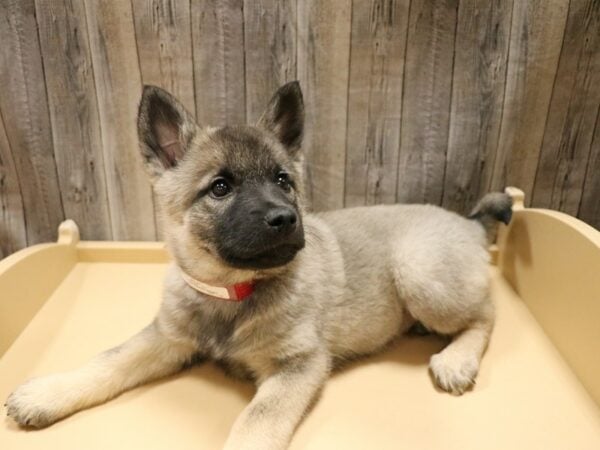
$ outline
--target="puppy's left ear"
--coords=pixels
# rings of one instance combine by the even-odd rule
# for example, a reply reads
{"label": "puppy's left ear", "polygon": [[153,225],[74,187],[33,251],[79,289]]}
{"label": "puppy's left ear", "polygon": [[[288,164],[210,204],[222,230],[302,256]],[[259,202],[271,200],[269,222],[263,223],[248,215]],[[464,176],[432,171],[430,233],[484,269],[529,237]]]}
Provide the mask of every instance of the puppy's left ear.
{"label": "puppy's left ear", "polygon": [[257,126],[275,135],[282,144],[293,154],[300,149],[304,127],[304,109],[302,92],[298,81],[292,81],[280,87],[271,100],[262,116],[258,121]]}
{"label": "puppy's left ear", "polygon": [[138,114],[138,133],[140,148],[147,170],[152,178],[157,178],[166,171],[176,166],[186,152],[191,141],[199,128],[192,116],[176,98],[166,91],[155,86],[144,86]]}

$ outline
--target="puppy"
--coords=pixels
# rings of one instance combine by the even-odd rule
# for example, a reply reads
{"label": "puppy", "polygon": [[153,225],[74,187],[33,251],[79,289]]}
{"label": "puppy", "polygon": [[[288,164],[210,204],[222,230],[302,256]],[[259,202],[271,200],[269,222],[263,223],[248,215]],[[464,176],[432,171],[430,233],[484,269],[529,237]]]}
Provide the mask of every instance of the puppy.
{"label": "puppy", "polygon": [[229,126],[218,128],[198,125],[180,103],[161,88],[145,86],[139,110],[138,125],[141,152],[159,203],[167,245],[174,259],[165,281],[162,304],[154,322],[123,344],[96,357],[81,369],[31,380],[16,389],[7,400],[8,415],[20,424],[43,428],[77,411],[105,401],[134,386],[177,372],[199,356],[216,360],[234,374],[254,380],[258,388],[255,396],[234,424],[225,446],[229,449],[286,449],[295,429],[332,370],[339,362],[378,351],[418,321],[430,330],[452,336],[451,344],[430,359],[430,370],[438,387],[459,395],[472,386],[493,327],[495,312],[489,297],[487,233],[493,233],[496,221],[509,222],[512,202],[506,194],[491,194],[483,198],[469,219],[430,205],[393,205],[364,207],[307,215],[303,197],[303,159],[301,147],[304,119],[302,94],[298,82],[291,82],[278,89],[256,126]]}

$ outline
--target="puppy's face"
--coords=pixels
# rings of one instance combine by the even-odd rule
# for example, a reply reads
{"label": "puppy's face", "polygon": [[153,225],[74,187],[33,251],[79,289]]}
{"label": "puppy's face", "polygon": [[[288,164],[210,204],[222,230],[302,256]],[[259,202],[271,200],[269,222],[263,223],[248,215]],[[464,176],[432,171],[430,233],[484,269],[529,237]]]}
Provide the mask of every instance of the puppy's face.
{"label": "puppy's face", "polygon": [[145,87],[141,103],[138,123],[141,151],[152,179],[161,214],[166,239],[179,264],[186,270],[200,277],[222,276],[228,272],[259,272],[279,268],[291,262],[304,245],[304,234],[301,215],[302,165],[300,146],[303,127],[303,109],[301,92],[298,83],[289,83],[278,90],[256,127],[244,126],[213,128],[199,126],[178,101],[165,91],[154,87]]}

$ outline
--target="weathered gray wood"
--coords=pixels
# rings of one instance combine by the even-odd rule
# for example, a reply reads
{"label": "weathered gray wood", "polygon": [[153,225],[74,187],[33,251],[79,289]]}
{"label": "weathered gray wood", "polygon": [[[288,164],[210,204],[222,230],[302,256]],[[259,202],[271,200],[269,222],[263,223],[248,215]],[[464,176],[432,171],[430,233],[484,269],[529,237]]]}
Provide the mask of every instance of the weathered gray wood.
{"label": "weathered gray wood", "polygon": [[244,35],[245,55],[246,119],[249,124],[253,124],[259,119],[265,108],[268,101],[278,87],[287,82],[296,79],[296,0],[244,0]]}
{"label": "weathered gray wood", "polygon": [[401,132],[401,149],[399,159],[397,197],[399,202],[440,204],[442,200],[444,175],[448,137],[452,80],[452,69],[458,0],[442,0],[438,1],[411,2],[405,67]]}
{"label": "weathered gray wood", "polygon": [[452,91],[452,98],[448,147],[443,189],[443,206],[463,214],[468,212],[487,189],[482,182],[482,171],[493,162],[499,135],[503,103],[512,9],[512,0],[462,0],[459,6],[457,22]]}
{"label": "weathered gray wood", "polygon": [[10,146],[5,130],[4,123],[0,115],[0,259],[17,250],[27,245],[26,234],[25,219],[19,182]]}
{"label": "weathered gray wood", "polygon": [[581,202],[578,213],[578,217],[584,221],[600,230],[600,106],[598,113],[595,126],[595,131],[591,146],[590,157],[587,166],[585,181]]}
{"label": "weathered gray wood", "polygon": [[600,99],[600,2],[595,0],[572,0],[570,4],[565,34],[542,145],[533,192],[532,205],[557,209],[573,215],[577,214],[581,198],[585,175]]}
{"label": "weathered gray wood", "polygon": [[[144,84],[156,85],[167,90],[177,97],[191,114],[195,116],[194,79],[192,51],[190,6],[189,2],[185,2],[173,0],[132,0],[136,39],[142,80]],[[158,238],[162,236],[158,208],[155,208],[155,222]]]}
{"label": "weathered gray wood", "polygon": [[315,210],[325,210],[343,207],[344,199],[347,111],[347,97],[349,62],[351,18],[351,4],[349,0],[332,2],[323,2],[315,0],[298,1],[298,77],[304,89],[307,119],[307,127],[304,141],[307,158],[309,200]]}
{"label": "weathered gray wood", "polygon": [[525,201],[529,206],[531,198],[547,114],[558,64],[568,10],[568,0],[549,1],[545,0],[514,1],[509,54],[501,130],[495,158],[486,162],[483,175],[483,185],[487,191],[498,191],[509,185],[517,186],[525,192]]}
{"label": "weathered gray wood", "polygon": [[192,0],[191,5],[195,89],[196,97],[196,117],[201,125],[245,124],[246,118],[244,51],[243,0],[224,0],[217,2],[198,0]]}
{"label": "weathered gray wood", "polygon": [[83,2],[36,0],[36,9],[44,67],[54,147],[57,151],[55,155],[65,217],[75,220],[84,239],[110,239],[112,235],[106,188],[103,153],[95,86]]}
{"label": "weathered gray wood", "polygon": [[218,1],[136,0],[116,2],[57,0],[0,0],[0,242],[0,257],[28,244],[55,239],[56,228],[65,215],[76,219],[86,239],[155,239],[156,233],[152,195],[138,155],[135,121],[142,83],[159,85],[174,93],[203,124],[255,123],[275,89],[288,80],[300,79],[305,96],[307,120],[305,139],[309,198],[316,210],[389,202],[431,202],[465,212],[483,192],[515,184],[524,190],[529,205],[562,209],[600,228],[600,3],[596,0],[333,0],[228,0]]}
{"label": "weathered gray wood", "polygon": [[164,88],[176,96],[191,113],[195,115],[194,82],[192,52],[190,6],[188,2],[173,0],[132,0],[136,39],[143,84],[151,84]]}
{"label": "weathered gray wood", "polygon": [[400,148],[400,131],[404,61],[408,23],[409,0],[388,1],[380,0],[363,1],[355,0],[353,4],[348,104],[347,150],[345,182],[345,206],[353,206],[380,203],[395,203],[396,197],[398,155]]}
{"label": "weathered gray wood", "polygon": [[98,98],[99,113],[103,142],[107,185],[113,233],[114,239],[133,239],[152,240],[156,238],[153,203],[150,186],[143,169],[138,150],[137,133],[135,123],[142,86],[137,54],[131,4],[123,2],[100,2],[86,0],[85,5],[90,44]]}
{"label": "weathered gray wood", "polygon": [[21,187],[27,230],[28,244],[55,240],[57,227],[64,217],[56,171],[48,108],[38,34],[35,19],[35,10],[33,0],[0,2],[0,106],[5,129],[14,160],[14,167],[22,180]]}

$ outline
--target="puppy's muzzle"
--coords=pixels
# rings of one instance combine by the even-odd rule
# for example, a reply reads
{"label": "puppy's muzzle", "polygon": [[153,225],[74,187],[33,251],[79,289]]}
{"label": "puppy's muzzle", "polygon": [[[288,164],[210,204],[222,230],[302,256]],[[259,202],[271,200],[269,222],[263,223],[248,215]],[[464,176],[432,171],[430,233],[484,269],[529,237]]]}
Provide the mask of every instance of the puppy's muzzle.
{"label": "puppy's muzzle", "polygon": [[266,183],[262,185],[249,186],[235,198],[217,229],[216,244],[217,250],[224,261],[233,267],[251,269],[263,269],[281,266],[290,262],[305,245],[302,217],[296,207],[286,196],[278,186],[271,183]]}
{"label": "puppy's muzzle", "polygon": [[298,219],[297,213],[292,208],[279,206],[269,209],[266,213],[264,219],[266,225],[269,230],[281,236],[289,235],[295,231],[297,227]]}

